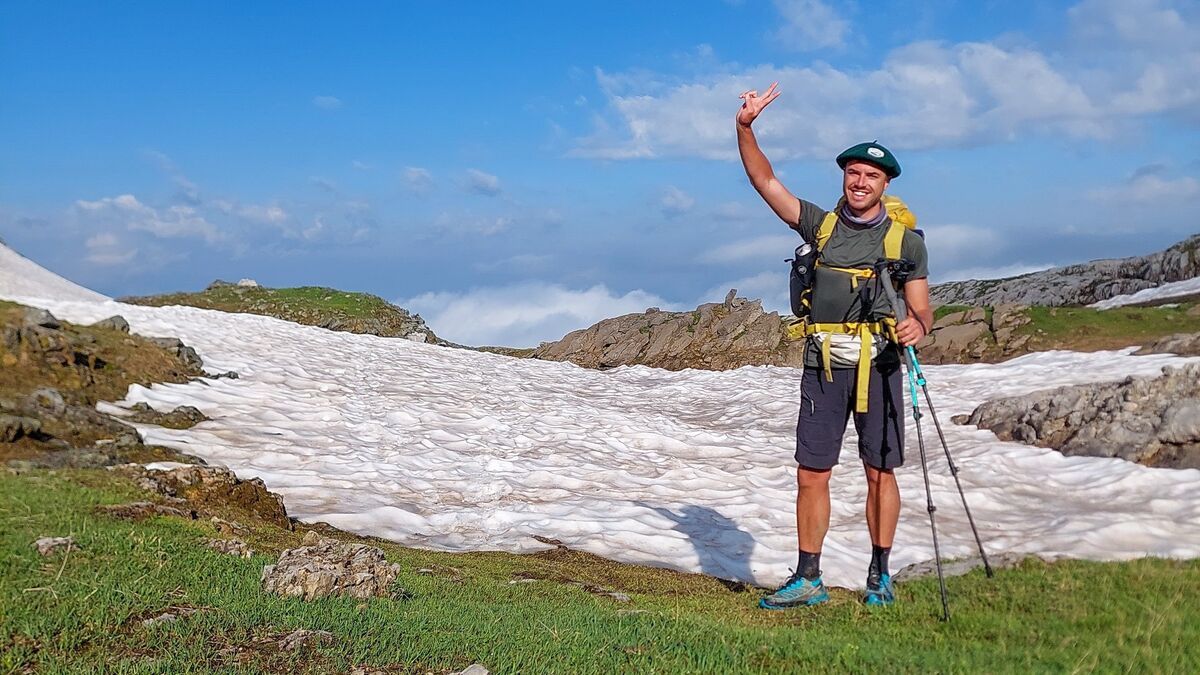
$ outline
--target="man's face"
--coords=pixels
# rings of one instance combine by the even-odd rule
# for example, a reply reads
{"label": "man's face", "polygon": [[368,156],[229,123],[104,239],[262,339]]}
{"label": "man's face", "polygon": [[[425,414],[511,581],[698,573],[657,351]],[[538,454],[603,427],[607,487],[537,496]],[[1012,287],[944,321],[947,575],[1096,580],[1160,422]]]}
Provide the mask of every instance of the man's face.
{"label": "man's face", "polygon": [[843,190],[845,199],[852,211],[859,215],[864,215],[868,212],[873,210],[880,201],[889,183],[889,179],[882,169],[870,163],[859,161],[850,161],[844,168]]}

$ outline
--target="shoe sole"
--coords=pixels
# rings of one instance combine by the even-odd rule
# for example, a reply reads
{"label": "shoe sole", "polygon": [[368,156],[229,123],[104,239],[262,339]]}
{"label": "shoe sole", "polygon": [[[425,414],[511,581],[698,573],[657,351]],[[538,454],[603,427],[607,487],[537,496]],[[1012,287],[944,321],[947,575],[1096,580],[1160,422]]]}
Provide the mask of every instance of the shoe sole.
{"label": "shoe sole", "polygon": [[829,601],[828,593],[805,601],[784,605],[777,605],[769,603],[765,599],[760,599],[758,604],[759,608],[771,610],[782,610],[800,607],[813,606],[823,604]]}

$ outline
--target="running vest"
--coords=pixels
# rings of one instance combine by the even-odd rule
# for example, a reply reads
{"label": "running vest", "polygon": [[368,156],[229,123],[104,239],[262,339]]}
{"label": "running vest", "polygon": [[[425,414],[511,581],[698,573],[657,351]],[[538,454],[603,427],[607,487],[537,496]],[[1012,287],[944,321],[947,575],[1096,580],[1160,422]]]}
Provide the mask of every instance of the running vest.
{"label": "running vest", "polygon": [[[873,355],[874,335],[883,335],[893,343],[897,343],[894,317],[885,317],[877,321],[843,321],[834,323],[814,322],[810,314],[812,287],[798,287],[794,266],[792,287],[793,307],[798,319],[787,328],[789,339],[810,338],[818,339],[821,345],[821,359],[827,381],[832,381],[831,349],[836,335],[856,337],[859,344],[856,369],[856,412],[866,412],[870,371]],[[916,218],[900,198],[885,194],[881,201],[891,220],[883,240],[882,257],[892,261],[900,259],[905,230],[916,228]],[[877,277],[873,269],[835,267],[824,263],[821,254],[836,229],[841,202],[825,216],[817,230],[815,240],[815,259],[810,265],[849,275],[851,287],[855,289]]]}

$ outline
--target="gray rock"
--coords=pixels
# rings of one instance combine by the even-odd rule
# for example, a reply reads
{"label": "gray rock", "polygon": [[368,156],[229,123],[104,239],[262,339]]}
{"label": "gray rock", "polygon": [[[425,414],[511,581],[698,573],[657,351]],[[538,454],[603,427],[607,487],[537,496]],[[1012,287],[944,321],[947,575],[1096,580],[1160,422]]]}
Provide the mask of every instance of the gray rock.
{"label": "gray rock", "polygon": [[12,442],[24,437],[31,436],[41,430],[41,422],[34,418],[12,415],[0,414],[0,442]]}
{"label": "gray rock", "polygon": [[333,634],[327,631],[321,630],[297,629],[282,638],[278,643],[279,648],[284,651],[300,651],[303,647],[320,645],[324,646],[332,644],[334,640]]}
{"label": "gray rock", "polygon": [[148,628],[152,628],[160,625],[174,623],[183,618],[199,612],[197,608],[181,607],[173,607],[156,616],[142,621],[142,625]]}
{"label": "gray rock", "polygon": [[27,397],[27,401],[30,406],[49,413],[53,415],[64,415],[67,411],[67,404],[60,392],[52,388],[39,388],[30,393]]}
{"label": "gray rock", "polygon": [[156,337],[154,338],[149,338],[151,342],[179,357],[188,366],[199,371],[203,366],[203,362],[194,349],[186,345],[178,338],[168,337]]}
{"label": "gray rock", "polygon": [[130,333],[130,326],[125,318],[119,315],[115,315],[92,324],[93,327],[102,329],[115,330],[124,333]]}
{"label": "gray rock", "polygon": [[1200,365],[1199,361],[1179,368],[1166,367],[1159,378],[1127,378],[1122,382],[1070,386],[986,402],[973,411],[965,423],[992,430],[1002,440],[1012,440],[1057,449],[1068,455],[1115,457],[1148,465],[1175,468],[1200,468]]}
{"label": "gray rock", "polygon": [[405,592],[390,588],[400,572],[400,565],[388,564],[381,549],[361,544],[347,544],[322,538],[313,531],[305,535],[303,547],[284,550],[276,564],[264,566],[261,581],[264,591],[284,596],[295,596],[307,600],[334,595],[340,595],[363,599],[375,597],[390,597]]}
{"label": "gray rock", "polygon": [[1116,296],[1156,287],[1164,283],[1189,279],[1200,275],[1200,235],[1195,235],[1161,252],[1145,256],[1106,260],[1062,267],[1000,280],[969,280],[934,285],[929,292],[934,305],[958,304],[994,306],[1009,303],[1050,306],[1085,305]]}
{"label": "gray rock", "polygon": [[246,559],[250,559],[255,552],[244,542],[236,539],[209,539],[206,545],[211,548],[222,553]]}
{"label": "gray rock", "polygon": [[22,322],[25,328],[44,328],[53,330],[57,330],[61,329],[61,322],[45,309],[28,307],[24,311]]}
{"label": "gray rock", "polygon": [[[1140,348],[1135,354],[1140,355],[1166,353],[1184,356],[1193,356],[1200,355],[1200,333],[1176,334],[1160,338]],[[1195,307],[1200,309],[1200,304]]]}
{"label": "gray rock", "polygon": [[33,546],[41,556],[48,556],[60,551],[68,551],[73,548],[78,550],[79,546],[72,537],[69,536],[65,537],[46,537],[40,538],[33,542]]}
{"label": "gray rock", "polygon": [[490,675],[490,671],[486,667],[478,663],[476,663],[469,666],[465,669],[452,674],[453,675]]}

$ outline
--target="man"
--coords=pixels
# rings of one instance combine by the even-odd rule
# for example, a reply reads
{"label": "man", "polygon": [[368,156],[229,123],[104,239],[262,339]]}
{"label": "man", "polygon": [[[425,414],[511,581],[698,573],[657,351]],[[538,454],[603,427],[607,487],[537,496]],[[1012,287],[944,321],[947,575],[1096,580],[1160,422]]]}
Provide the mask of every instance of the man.
{"label": "man", "polygon": [[[903,403],[901,389],[900,350],[892,341],[840,351],[845,357],[830,363],[830,345],[856,336],[818,333],[808,337],[796,439],[798,497],[796,505],[799,557],[795,572],[779,589],[760,600],[760,606],[771,609],[820,604],[829,599],[821,579],[820,556],[830,517],[829,479],[838,459],[848,419],[853,411],[867,483],[866,518],[873,547],[863,601],[872,605],[889,605],[895,600],[887,564],[899,516],[900,498],[893,470],[903,463]],[[810,295],[813,324],[878,321],[882,315],[895,316],[883,293],[863,293],[881,281],[862,282],[853,270],[869,270],[884,254],[884,237],[891,229],[891,221],[881,199],[891,180],[901,173],[894,155],[876,143],[863,143],[846,150],[836,159],[843,172],[843,185],[832,233],[821,248]],[[777,178],[756,140],[751,126],[762,110],[780,95],[775,82],[761,98],[756,91],[745,92],[736,119],[739,152],[750,182],[775,213],[807,241],[815,245],[818,231],[828,213],[813,203],[796,198]],[[914,231],[904,230],[900,257],[913,262],[913,270],[902,290],[909,317],[895,326],[895,337],[902,346],[915,345],[925,336],[933,319],[928,297],[927,254],[922,238]],[[869,354],[869,387],[866,364],[858,387],[858,355]]]}

